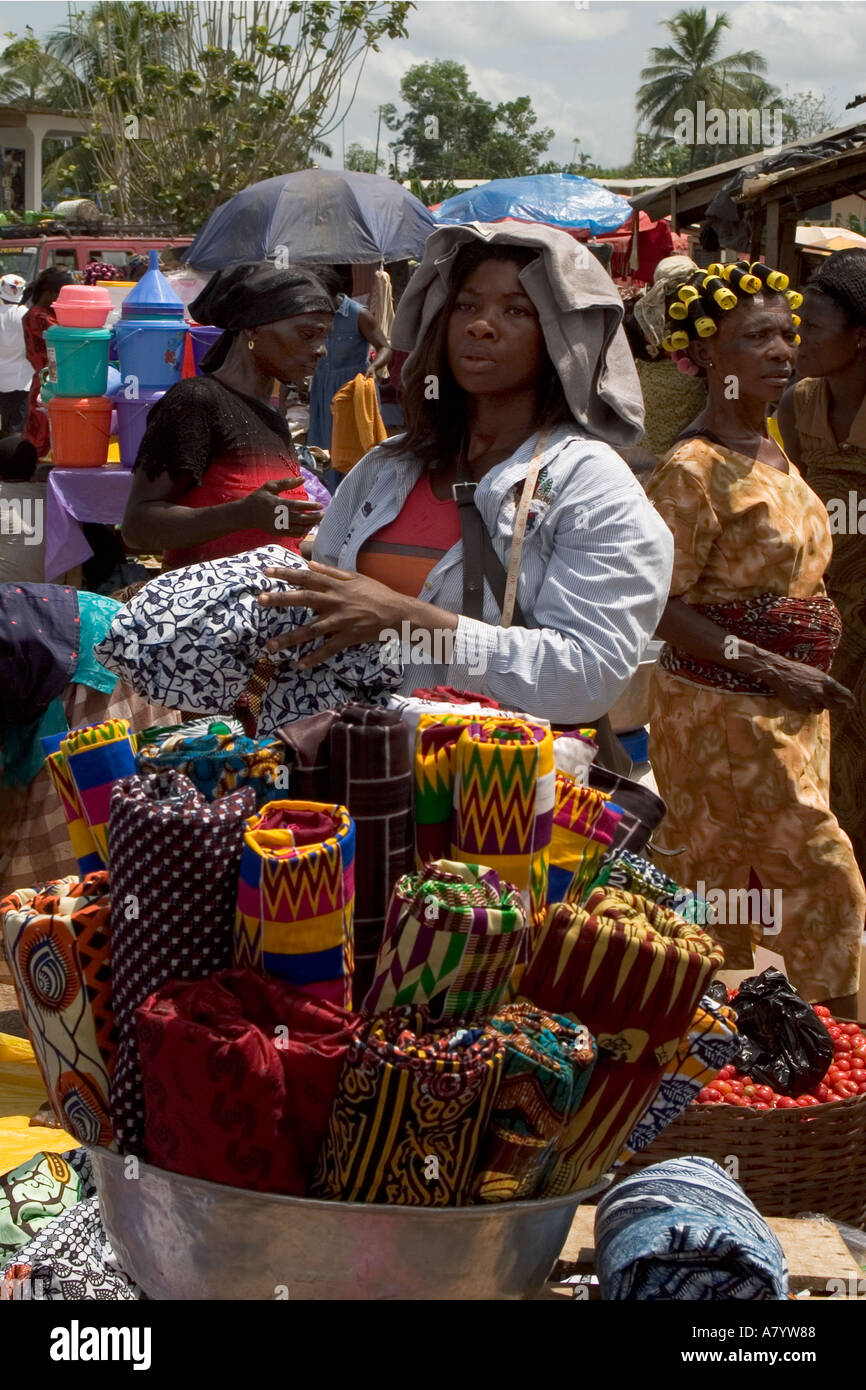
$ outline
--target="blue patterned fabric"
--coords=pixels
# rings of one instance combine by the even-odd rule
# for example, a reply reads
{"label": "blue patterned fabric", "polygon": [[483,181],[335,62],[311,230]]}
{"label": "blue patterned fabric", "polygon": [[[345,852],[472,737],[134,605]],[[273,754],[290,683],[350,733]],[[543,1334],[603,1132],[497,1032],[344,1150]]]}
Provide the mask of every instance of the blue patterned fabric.
{"label": "blue patterned fabric", "polygon": [[705,1158],[687,1156],[648,1167],[614,1187],[599,1201],[595,1223],[596,1270],[603,1299],[648,1301],[785,1300],[788,1290],[788,1273],[783,1251],[775,1235],[739,1185],[714,1162]]}

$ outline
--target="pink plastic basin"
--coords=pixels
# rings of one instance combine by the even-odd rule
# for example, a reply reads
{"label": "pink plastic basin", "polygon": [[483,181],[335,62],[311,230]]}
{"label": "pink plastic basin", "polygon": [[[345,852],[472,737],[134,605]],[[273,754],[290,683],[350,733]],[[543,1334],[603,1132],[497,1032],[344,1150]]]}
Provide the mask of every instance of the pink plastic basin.
{"label": "pink plastic basin", "polygon": [[66,327],[81,328],[102,328],[112,308],[112,299],[106,287],[100,286],[67,285],[62,287],[52,306],[59,325]]}

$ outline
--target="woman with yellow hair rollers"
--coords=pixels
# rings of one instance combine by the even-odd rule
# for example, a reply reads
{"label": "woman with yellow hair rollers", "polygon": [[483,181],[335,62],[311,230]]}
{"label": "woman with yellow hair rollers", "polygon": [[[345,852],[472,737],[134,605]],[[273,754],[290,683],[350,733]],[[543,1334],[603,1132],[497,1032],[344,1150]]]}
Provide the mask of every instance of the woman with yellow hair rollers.
{"label": "woman with yellow hair rollers", "polygon": [[788,277],[759,263],[740,263],[691,274],[670,298],[666,350],[685,356],[707,378],[708,404],[652,475],[647,491],[675,536],[675,562],[670,597],[657,633],[665,642],[651,691],[651,755],[658,784],[670,810],[656,841],[667,851],[678,850],[677,879],[704,897],[718,889],[735,909],[748,902],[750,910],[739,918],[763,926],[766,946],[783,953],[791,982],[811,1001],[825,1001],[839,1014],[854,1018],[866,892],[848,839],[829,807],[829,711],[849,708],[853,696],[828,674],[842,629],[838,612],[825,593],[823,578],[833,552],[827,510],[767,430],[766,413],[788,385],[797,355],[800,295],[788,288]]}

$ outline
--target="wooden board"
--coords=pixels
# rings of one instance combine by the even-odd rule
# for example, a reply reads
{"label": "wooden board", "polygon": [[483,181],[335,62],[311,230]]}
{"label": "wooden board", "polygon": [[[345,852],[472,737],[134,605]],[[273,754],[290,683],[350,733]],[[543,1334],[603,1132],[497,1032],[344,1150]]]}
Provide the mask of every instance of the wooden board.
{"label": "wooden board", "polygon": [[[780,1241],[788,1263],[790,1292],[797,1294],[808,1290],[813,1296],[824,1298],[834,1295],[847,1298],[866,1297],[866,1280],[835,1228],[818,1221],[770,1217],[766,1222]],[[554,1273],[554,1282],[578,1274],[587,1276],[594,1272],[594,1236],[595,1206],[583,1205],[578,1208]],[[590,1298],[598,1296],[597,1289],[590,1291]]]}

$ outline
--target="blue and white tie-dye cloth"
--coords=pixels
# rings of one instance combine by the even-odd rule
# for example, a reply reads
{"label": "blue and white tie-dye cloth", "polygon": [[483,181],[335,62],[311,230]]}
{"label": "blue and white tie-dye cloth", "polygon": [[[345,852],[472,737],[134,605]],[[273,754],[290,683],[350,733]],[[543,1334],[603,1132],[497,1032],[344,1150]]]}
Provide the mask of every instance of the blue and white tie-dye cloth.
{"label": "blue and white tie-dye cloth", "polygon": [[780,1243],[741,1187],[710,1159],[687,1156],[654,1165],[621,1182],[600,1200],[595,1219],[596,1270],[603,1299],[652,1301],[781,1300],[788,1296],[788,1271]]}

